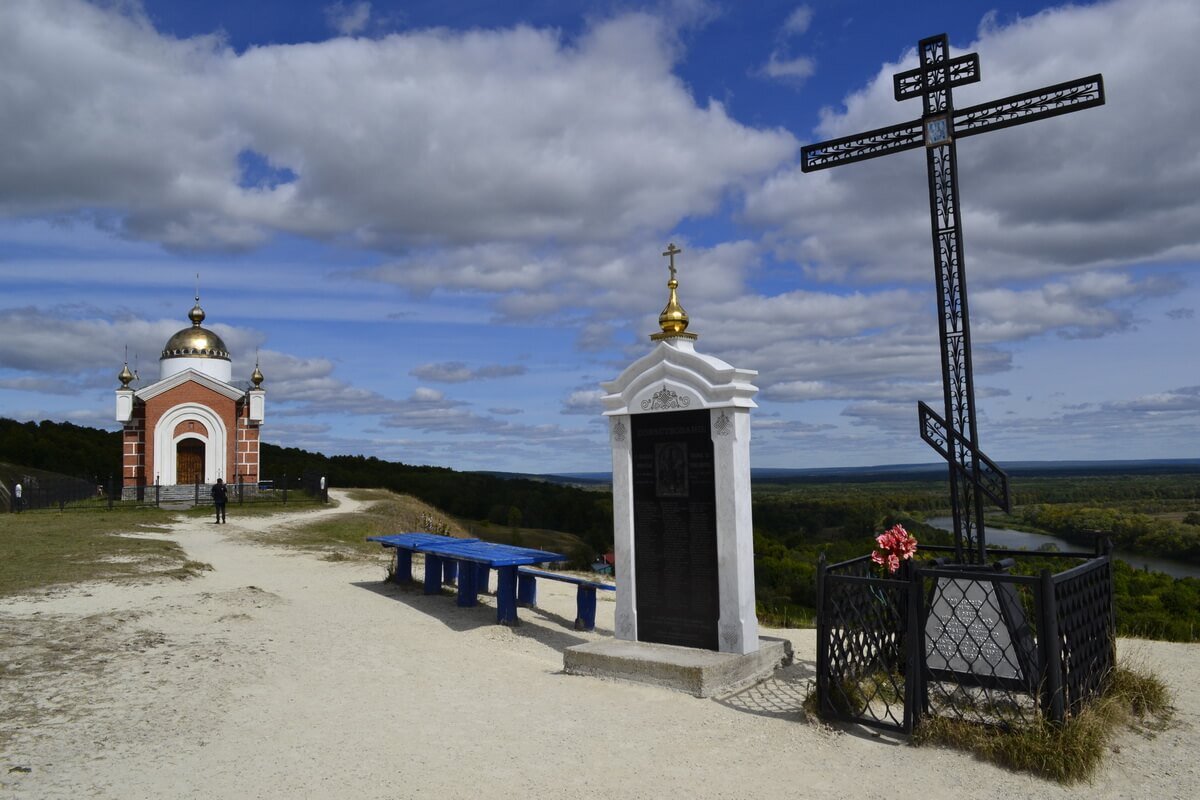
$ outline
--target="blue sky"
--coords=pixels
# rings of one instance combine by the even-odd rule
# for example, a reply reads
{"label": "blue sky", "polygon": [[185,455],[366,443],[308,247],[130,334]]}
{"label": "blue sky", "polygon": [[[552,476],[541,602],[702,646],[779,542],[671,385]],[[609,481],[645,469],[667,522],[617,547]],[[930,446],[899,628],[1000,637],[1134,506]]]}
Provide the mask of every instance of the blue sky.
{"label": "blue sky", "polygon": [[752,452],[755,466],[814,467],[936,461],[917,434],[916,401],[940,407],[941,389],[923,156],[916,151],[805,176],[797,168],[802,144],[916,118],[920,103],[893,101],[890,75],[914,65],[917,39],[946,31],[956,52],[978,52],[983,81],[956,91],[960,107],[1103,71],[1108,105],[966,140],[958,147],[981,443],[993,460],[1197,457],[1200,441],[1197,261],[1200,257],[1200,102],[1191,83],[1200,72],[1200,5],[1190,0],[1120,0],[1062,6],[1036,2],[483,2],[109,2],[10,0],[0,5],[0,393],[0,415],[112,427],[113,392],[126,347],[145,384],[157,378],[157,355],[169,335],[185,325],[197,276],[208,322],[231,347],[235,379],[248,379],[258,353],[268,392],[267,442],[459,468],[547,472],[609,469],[597,387],[646,350],[666,293],[665,245],[680,245],[680,296],[704,351],[759,372]]}

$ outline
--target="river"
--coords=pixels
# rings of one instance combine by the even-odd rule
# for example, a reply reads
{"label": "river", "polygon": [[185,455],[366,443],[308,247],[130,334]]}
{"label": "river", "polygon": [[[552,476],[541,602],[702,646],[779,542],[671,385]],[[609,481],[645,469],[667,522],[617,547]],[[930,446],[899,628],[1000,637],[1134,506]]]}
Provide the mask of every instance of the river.
{"label": "river", "polygon": [[[986,541],[988,545],[1012,549],[1026,548],[1033,551],[1047,544],[1053,544],[1061,551],[1085,551],[1085,547],[1054,536],[986,526]],[[1162,572],[1176,578],[1191,577],[1200,579],[1200,566],[1173,560],[1116,550],[1113,555],[1138,569]],[[951,517],[933,517],[926,520],[927,524],[948,531],[953,531],[953,521]]]}

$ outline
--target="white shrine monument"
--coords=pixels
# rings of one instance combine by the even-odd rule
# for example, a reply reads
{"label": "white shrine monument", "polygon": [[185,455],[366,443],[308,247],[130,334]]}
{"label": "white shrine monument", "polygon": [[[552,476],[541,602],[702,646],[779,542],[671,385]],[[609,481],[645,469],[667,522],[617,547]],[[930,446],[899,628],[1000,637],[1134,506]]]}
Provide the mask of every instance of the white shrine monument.
{"label": "white shrine monument", "polygon": [[696,334],[687,331],[690,319],[678,302],[675,256],[681,252],[672,243],[664,254],[670,258],[669,300],[659,317],[661,331],[652,335],[653,350],[627,367],[614,381],[604,383],[604,415],[608,417],[613,469],[614,545],[617,581],[614,640],[593,642],[568,649],[564,657],[566,672],[617,677],[664,685],[704,696],[762,679],[792,656],[786,641],[759,638],[755,599],[749,446],[756,371],[737,368],[695,349]]}

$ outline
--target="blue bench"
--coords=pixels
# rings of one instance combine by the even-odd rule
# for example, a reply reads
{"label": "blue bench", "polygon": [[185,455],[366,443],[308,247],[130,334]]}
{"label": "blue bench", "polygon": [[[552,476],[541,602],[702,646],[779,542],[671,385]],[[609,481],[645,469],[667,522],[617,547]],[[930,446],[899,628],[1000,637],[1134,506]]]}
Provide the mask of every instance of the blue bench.
{"label": "blue bench", "polygon": [[411,581],[411,554],[420,551],[425,557],[424,591],[427,595],[439,593],[443,582],[451,582],[457,577],[458,589],[457,605],[465,607],[476,606],[480,587],[486,592],[491,568],[497,570],[497,622],[510,625],[517,623],[517,568],[524,565],[566,561],[567,557],[558,553],[472,539],[464,539],[424,533],[407,533],[382,536],[368,537],[368,541],[376,541],[385,547],[396,548],[398,565],[393,579],[399,582]]}
{"label": "blue bench", "polygon": [[576,630],[594,630],[597,598],[597,590],[614,591],[616,587],[612,585],[577,577],[547,572],[526,567],[519,567],[518,574],[517,603],[536,606],[536,578],[555,580],[577,586],[577,616],[574,624]]}
{"label": "blue bench", "polygon": [[[478,542],[478,538],[464,539],[435,534],[414,532],[388,535],[367,537],[367,541],[378,541],[382,546],[396,549],[396,562],[392,580],[397,583],[412,583],[412,554],[431,544],[462,542]],[[457,561],[447,561],[442,564],[443,572],[439,582],[453,583],[457,577]],[[486,591],[487,580],[485,575],[483,582]],[[426,585],[426,594],[432,593]]]}

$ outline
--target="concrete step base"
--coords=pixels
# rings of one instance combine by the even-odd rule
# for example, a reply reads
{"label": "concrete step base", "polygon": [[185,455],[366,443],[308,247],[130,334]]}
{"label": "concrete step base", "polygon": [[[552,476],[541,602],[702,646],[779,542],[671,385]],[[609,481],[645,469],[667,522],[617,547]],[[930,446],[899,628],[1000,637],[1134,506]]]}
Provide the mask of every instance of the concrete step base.
{"label": "concrete step base", "polygon": [[564,650],[564,669],[567,674],[616,679],[649,684],[684,692],[700,697],[710,697],[738,690],[770,677],[776,669],[792,664],[793,654],[790,641],[769,637],[759,637],[760,647],[757,652],[742,655],[653,643],[605,639],[574,646]]}

